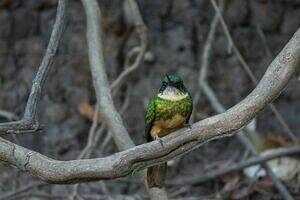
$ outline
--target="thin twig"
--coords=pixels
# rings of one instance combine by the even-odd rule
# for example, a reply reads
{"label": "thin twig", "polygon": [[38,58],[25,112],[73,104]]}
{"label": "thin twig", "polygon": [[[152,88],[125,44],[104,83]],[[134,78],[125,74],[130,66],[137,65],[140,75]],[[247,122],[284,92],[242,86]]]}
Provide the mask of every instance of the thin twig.
{"label": "thin twig", "polygon": [[77,184],[73,185],[71,194],[67,197],[68,198],[66,199],[73,200],[78,197],[80,198],[78,194],[78,189],[80,184]]}
{"label": "thin twig", "polygon": [[46,52],[40,65],[36,75],[34,79],[29,97],[26,106],[23,118],[21,120],[12,122],[4,123],[0,124],[0,134],[8,134],[15,133],[15,134],[27,132],[33,132],[39,130],[40,126],[38,121],[37,116],[38,105],[41,99],[42,95],[42,91],[44,88],[46,79],[49,71],[51,67],[59,45],[65,27],[66,21],[66,8],[69,0],[59,0],[57,10],[56,18],[51,35]]}
{"label": "thin twig", "polygon": [[260,164],[266,161],[272,160],[276,158],[287,156],[300,153],[300,146],[295,146],[297,147],[279,148],[268,154],[257,157],[249,158],[248,160],[242,161],[239,163],[234,164],[230,164],[230,166],[223,169],[205,173],[205,175],[195,176],[188,178],[182,178],[178,181],[176,181],[169,184],[173,185],[184,185],[188,184],[191,185],[195,185],[203,183],[214,179],[227,174],[242,170],[242,169],[255,165]]}
{"label": "thin twig", "polygon": [[[95,148],[97,143],[98,143],[101,136],[105,129],[105,124],[101,124],[103,125],[97,130],[96,131],[97,127],[98,119],[99,107],[97,103],[96,106],[95,111],[94,113],[92,125],[89,132],[88,141],[85,147],[81,152],[77,159],[90,158],[91,155]],[[130,100],[130,86],[127,91],[125,99],[121,109],[120,110],[121,115],[128,108]],[[111,139],[111,133],[107,132],[107,136],[110,136],[105,138],[101,144],[100,149],[101,154],[103,154],[103,151],[105,147]],[[68,198],[72,200],[78,197],[78,192],[79,184],[75,184],[72,189],[72,193]],[[103,188],[105,188],[105,184],[101,182]]]}
{"label": "thin twig", "polygon": [[3,118],[4,118],[10,121],[13,120],[18,120],[18,117],[13,113],[8,111],[2,110],[0,110],[0,117]]}
{"label": "thin twig", "polygon": [[[206,81],[207,77],[207,73],[209,64],[211,59],[212,46],[213,40],[214,42],[217,26],[218,24],[220,19],[218,15],[215,15],[210,25],[210,29],[204,46],[202,55],[201,56],[201,66],[198,82],[200,84],[205,81]],[[221,0],[220,3],[220,12],[223,12],[226,0]]]}
{"label": "thin twig", "polygon": [[[261,22],[260,22],[261,20],[257,17],[259,16],[255,14],[254,16],[255,20],[255,26],[258,34],[262,42],[262,44],[265,50],[267,56],[270,61],[272,60],[274,56],[271,50],[268,45],[266,37],[264,33],[264,32],[261,27]],[[250,3],[250,8],[254,10],[256,9],[253,1],[248,2]]]}
{"label": "thin twig", "polygon": [[[98,104],[96,104],[92,125],[89,131],[88,139],[87,143],[85,147],[81,152],[77,158],[78,159],[88,158],[90,155],[93,149],[95,141],[94,140],[98,133],[99,135],[101,132],[96,131],[98,122],[98,118],[99,108]],[[78,198],[78,192],[79,184],[75,184],[72,188],[72,191],[69,197],[70,200],[74,200],[77,196]]]}
{"label": "thin twig", "polygon": [[85,147],[81,152],[77,158],[78,159],[88,158],[90,154],[93,149],[94,143],[95,142],[94,140],[97,135],[97,131],[98,118],[99,108],[98,104],[96,104],[95,111],[94,113],[92,125],[89,132],[88,139],[87,143]]}
{"label": "thin twig", "polygon": [[[238,49],[233,41],[232,37],[228,29],[228,27],[222,15],[220,10],[215,1],[216,0],[210,0],[216,12],[220,18],[220,21],[223,28],[225,34],[229,42],[230,47],[231,47],[239,60],[241,64],[241,65],[246,72],[247,74],[250,78],[253,84],[256,85],[258,84],[258,81],[254,74]],[[276,107],[271,103],[269,106],[269,107],[274,114],[277,119],[283,127],[288,134],[291,139],[292,139],[295,144],[299,143],[299,141],[298,139],[292,131],[291,129],[285,121],[284,119]]]}
{"label": "thin twig", "polygon": [[127,0],[128,3],[132,11],[133,19],[134,19],[135,27],[139,35],[141,44],[141,49],[137,57],[132,65],[125,68],[125,69],[111,85],[111,89],[113,89],[119,86],[125,78],[127,76],[134,71],[139,67],[141,62],[143,59],[144,55],[146,52],[148,44],[148,31],[146,26],[143,20],[139,9],[137,4],[135,0]]}
{"label": "thin twig", "polygon": [[[99,142],[100,141],[100,137],[103,136],[104,132],[106,129],[106,125],[104,124],[103,123],[99,129],[98,129],[96,134],[95,135],[97,136],[95,136],[92,148],[91,148],[92,150],[88,156],[90,157],[90,156],[93,152],[95,150],[96,146]],[[100,156],[101,158],[102,156],[101,152],[102,154],[101,147],[106,143],[105,138],[106,138],[105,136],[102,142],[101,141],[101,146],[99,148],[100,153],[101,151]],[[110,136],[110,138],[109,141],[111,138]]]}

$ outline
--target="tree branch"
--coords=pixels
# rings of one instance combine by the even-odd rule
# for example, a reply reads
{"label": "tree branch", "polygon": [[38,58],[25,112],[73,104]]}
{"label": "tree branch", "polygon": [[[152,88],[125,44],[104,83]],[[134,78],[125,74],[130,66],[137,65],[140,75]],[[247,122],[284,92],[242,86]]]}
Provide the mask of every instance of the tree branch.
{"label": "tree branch", "polygon": [[[202,56],[202,63],[200,71],[198,83],[201,90],[205,94],[215,111],[219,113],[225,112],[225,108],[223,106],[219,101],[207,81],[207,73],[211,54],[211,50],[212,44],[214,38],[216,26],[220,18],[222,23],[222,16],[223,4],[221,4],[220,9],[215,4],[214,0],[211,0],[214,5],[215,9],[217,8],[215,17],[212,22],[210,31],[204,47],[204,50]],[[284,198],[285,199],[292,199],[288,191],[282,183],[276,176],[272,171],[268,165],[264,163],[260,164],[266,171],[269,176],[274,183],[276,187]],[[247,136],[243,134],[245,132],[241,131],[236,135],[240,141],[251,153],[257,157],[260,157],[254,146]],[[244,129],[249,130],[248,125]]]}
{"label": "tree branch", "polygon": [[[89,58],[92,76],[98,105],[99,105],[100,113],[103,117],[105,122],[106,123],[119,150],[125,150],[134,147],[135,145],[125,127],[121,117],[114,105],[111,94],[111,89],[110,89],[106,73],[102,48],[101,27],[101,13],[97,1],[93,0],[82,0],[83,5],[86,13],[87,23],[87,37],[89,53]],[[146,29],[138,9],[137,3],[133,0],[129,0],[128,2],[133,12],[133,16],[135,20],[135,24],[140,36],[142,44],[142,49],[131,69],[129,67],[125,72],[127,73],[122,73],[112,86],[112,88],[116,87],[124,77],[131,73],[136,68],[137,68],[145,53],[147,45],[147,38]],[[166,193],[164,189],[153,190],[149,189],[149,192],[152,199],[167,199]],[[139,175],[145,185],[146,183],[145,170]],[[132,71],[128,71],[129,68]]]}
{"label": "tree branch", "polygon": [[238,171],[251,166],[263,163],[266,161],[272,160],[276,158],[287,156],[295,154],[300,154],[300,146],[295,146],[297,147],[279,148],[275,150],[271,153],[257,157],[253,157],[247,160],[234,164],[230,164],[230,166],[224,169],[213,171],[215,172],[209,172],[205,173],[205,175],[181,179],[178,181],[176,181],[169,184],[174,185],[183,185],[187,184],[192,185],[197,185],[224,175]]}
{"label": "tree branch", "polygon": [[[250,78],[250,79],[254,85],[257,85],[258,81],[254,74],[248,65],[240,52],[236,46],[229,31],[226,23],[215,1],[216,0],[210,0],[217,14],[219,15],[221,24],[223,28],[225,35],[227,38],[229,42],[229,47],[232,48],[233,51],[236,55],[241,64],[241,65],[246,72],[246,73]],[[269,106],[269,107],[274,114],[277,119],[294,143],[299,143],[298,139],[292,131],[280,113],[274,105],[272,102]]]}
{"label": "tree branch", "polygon": [[134,0],[128,0],[124,3],[128,3],[132,11],[132,16],[134,21],[135,27],[139,35],[141,43],[141,49],[138,54],[137,57],[132,65],[125,69],[111,85],[111,90],[118,87],[127,76],[139,67],[146,52],[148,44],[148,31],[146,26],[143,20],[137,4]]}
{"label": "tree branch", "polygon": [[82,0],[83,5],[86,12],[87,22],[87,38],[89,53],[89,58],[91,69],[91,71],[95,89],[97,101],[99,105],[100,114],[102,115],[109,128],[113,132],[113,137],[117,145],[120,150],[125,150],[135,145],[129,136],[129,135],[124,125],[122,120],[113,103],[110,89],[107,77],[105,70],[104,59],[102,49],[101,29],[99,26],[101,23],[101,16],[99,7],[97,2],[93,0]]}
{"label": "tree branch", "polygon": [[280,94],[300,65],[300,29],[298,29],[294,35],[279,54],[273,61],[268,68],[262,79],[254,90],[242,101],[223,113],[208,118],[193,124],[193,129],[181,130],[162,138],[165,147],[162,148],[159,142],[155,141],[137,146],[112,155],[104,158],[64,161],[60,161],[52,159],[23,147],[19,146],[0,137],[0,160],[24,169],[34,176],[39,178],[47,182],[61,184],[108,179],[123,177],[130,174],[136,167],[147,167],[168,161],[176,156],[187,153],[207,142],[227,136],[232,136],[230,133],[241,129],[254,117]]}
{"label": "tree branch", "polygon": [[3,118],[4,118],[11,121],[12,120],[18,120],[18,115],[17,117],[14,113],[3,110],[0,110],[0,117]]}
{"label": "tree branch", "polygon": [[30,94],[28,99],[23,118],[18,121],[4,123],[0,124],[0,135],[7,134],[15,133],[16,134],[26,132],[33,132],[39,130],[40,126],[37,117],[37,113],[38,105],[41,99],[42,93],[48,73],[51,67],[54,60],[54,57],[56,53],[65,27],[66,19],[66,8],[69,0],[59,0],[57,10],[56,18],[51,35],[46,52],[40,65],[36,75],[33,82]]}
{"label": "tree branch", "polygon": [[[81,152],[77,158],[77,159],[90,158],[90,157],[96,146],[101,136],[105,129],[105,125],[103,125],[96,130],[97,128],[98,121],[98,117],[99,109],[98,104],[96,104],[92,125],[89,131],[89,133],[87,143],[85,147]],[[128,91],[127,91],[125,99],[122,107],[120,111],[121,115],[126,110],[129,104],[130,90]],[[74,186],[73,184],[72,192],[69,199],[73,200],[74,198],[78,196],[78,192],[79,184],[75,184]],[[107,142],[104,140],[101,145],[100,149],[105,145],[106,145]],[[100,155],[104,152],[100,151],[101,153]]]}

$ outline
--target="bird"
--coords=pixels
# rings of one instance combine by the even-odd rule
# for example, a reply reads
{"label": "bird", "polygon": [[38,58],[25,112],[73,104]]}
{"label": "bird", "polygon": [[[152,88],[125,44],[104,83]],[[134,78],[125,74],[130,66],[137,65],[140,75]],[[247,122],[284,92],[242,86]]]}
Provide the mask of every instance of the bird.
{"label": "bird", "polygon": [[[153,96],[149,102],[147,106],[145,118],[145,122],[146,126],[145,131],[145,135],[147,142],[157,141],[163,146],[161,138],[173,132],[182,128],[187,127],[192,128],[189,124],[189,120],[192,113],[193,107],[193,103],[192,98],[189,92],[185,86],[181,77],[175,74],[171,75],[165,74],[161,79],[161,85],[159,90]],[[161,164],[149,167],[147,171],[147,182],[149,188],[156,187],[160,188],[164,186],[164,178],[166,175],[167,163]]]}

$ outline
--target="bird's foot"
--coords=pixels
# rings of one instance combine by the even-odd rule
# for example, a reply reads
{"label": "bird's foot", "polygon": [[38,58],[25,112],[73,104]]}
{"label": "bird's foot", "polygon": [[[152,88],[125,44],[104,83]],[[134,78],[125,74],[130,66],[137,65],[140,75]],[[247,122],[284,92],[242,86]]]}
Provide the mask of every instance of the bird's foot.
{"label": "bird's foot", "polygon": [[185,125],[187,128],[191,130],[192,129],[192,125],[188,123],[188,124]]}
{"label": "bird's foot", "polygon": [[157,136],[155,139],[156,140],[160,143],[163,148],[163,145],[164,147],[163,142],[161,138]]}

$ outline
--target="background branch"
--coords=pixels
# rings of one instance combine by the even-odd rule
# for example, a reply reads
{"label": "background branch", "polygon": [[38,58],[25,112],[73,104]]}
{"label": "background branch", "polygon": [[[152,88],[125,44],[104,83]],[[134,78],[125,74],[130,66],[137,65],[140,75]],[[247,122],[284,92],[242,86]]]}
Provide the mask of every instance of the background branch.
{"label": "background branch", "polygon": [[33,183],[28,185],[27,185],[18,189],[17,190],[6,193],[5,194],[0,196],[0,200],[6,200],[21,194],[22,193],[37,187],[44,185],[46,185],[46,183]]}
{"label": "background branch", "polygon": [[[80,153],[77,159],[90,158],[91,154],[95,150],[96,146],[99,141],[100,137],[103,133],[105,129],[106,128],[104,124],[100,127],[97,130],[99,108],[97,103],[96,105],[92,124],[92,125],[89,132],[88,139],[87,143],[85,147]],[[130,87],[129,87],[122,107],[120,110],[120,114],[122,114],[125,112],[129,105],[130,93]],[[109,139],[105,138],[101,144],[100,148],[100,155],[103,155],[104,151],[104,149],[107,144],[111,139],[111,135],[112,134],[108,133]],[[75,184],[72,189],[72,193],[70,197],[70,199],[75,199],[76,196],[78,196],[78,192],[79,184]],[[100,183],[103,188],[104,186],[105,188],[104,183]]]}
{"label": "background branch", "polygon": [[135,145],[129,136],[129,135],[118,112],[116,110],[112,98],[105,70],[104,59],[102,50],[101,29],[99,26],[101,23],[101,16],[99,7],[97,2],[93,0],[91,1],[86,0],[82,0],[83,5],[86,13],[87,21],[87,38],[89,53],[89,58],[92,76],[96,94],[97,101],[99,105],[100,113],[104,119],[110,130],[112,131],[114,140],[120,150],[125,150]]}
{"label": "background branch", "polygon": [[131,66],[124,66],[126,67],[125,69],[111,85],[110,87],[111,89],[112,90],[120,85],[125,78],[131,73],[137,69],[142,61],[146,52],[148,44],[148,31],[146,26],[143,20],[137,4],[134,0],[126,0],[126,3],[128,3],[131,9],[132,13],[132,17],[134,21],[134,24],[140,38],[141,44],[141,49],[134,62]]}
{"label": "background branch", "polygon": [[[226,23],[218,6],[217,5],[215,0],[210,0],[217,14],[219,15],[221,24],[223,28],[225,35],[227,38],[229,42],[229,48],[233,50],[241,64],[241,65],[246,72],[253,84],[256,85],[258,84],[258,81],[254,74],[248,65],[240,52],[236,46],[229,31]],[[274,114],[277,119],[294,143],[299,143],[299,142],[297,138],[288,125],[285,121],[284,119],[272,102],[269,106],[269,107]]]}
{"label": "background branch", "polygon": [[[105,70],[104,57],[103,57],[101,32],[102,30],[100,26],[101,22],[101,13],[97,1],[93,0],[82,0],[83,5],[86,13],[87,21],[87,37],[89,53],[89,58],[92,76],[98,105],[99,105],[100,113],[103,117],[119,150],[125,150],[135,146],[135,145],[125,127],[122,119],[120,115],[117,111],[113,103],[111,92]],[[140,36],[142,44],[142,50],[135,62],[130,69],[121,74],[112,86],[112,88],[116,87],[120,82],[120,81],[137,67],[141,61],[147,48],[146,41],[147,43],[146,29],[138,9],[137,3],[133,0],[129,0],[129,4],[133,12],[133,16],[136,20],[135,24]],[[166,193],[163,188],[156,191],[149,189],[150,196],[154,199],[167,199]],[[139,175],[145,185],[146,183],[145,171]]]}
{"label": "background branch", "polygon": [[231,135],[227,133],[236,131],[243,127],[264,108],[279,95],[300,65],[300,28],[273,61],[268,68],[262,79],[255,89],[242,101],[223,113],[208,118],[193,124],[193,130],[181,130],[162,138],[164,145],[163,149],[159,142],[155,141],[137,146],[112,155],[104,158],[64,161],[58,161],[47,157],[38,153],[12,143],[0,137],[0,160],[24,169],[34,176],[51,183],[72,183],[116,178],[125,176],[129,174],[138,166],[146,167],[155,165],[171,159],[179,155],[185,154],[211,140],[220,138]]}
{"label": "background branch", "polygon": [[203,175],[192,177],[191,177],[184,179],[179,180],[181,181],[176,182],[176,181],[169,184],[176,185],[183,185],[187,184],[191,185],[195,185],[203,183],[207,181],[212,180],[221,176],[238,171],[251,166],[263,163],[266,161],[272,160],[276,158],[287,156],[300,153],[300,147],[295,147],[279,148],[273,151],[268,154],[257,157],[249,158],[248,160],[242,161],[239,163],[234,164],[234,163],[224,169],[218,170],[212,172],[208,172]]}
{"label": "background branch", "polygon": [[43,90],[48,73],[53,63],[54,59],[56,53],[65,27],[66,21],[66,8],[69,0],[59,0],[57,8],[57,12],[55,21],[51,35],[46,52],[41,63],[39,67],[36,75],[33,81],[31,91],[28,99],[23,118],[21,120],[12,122],[4,123],[0,124],[0,135],[5,134],[15,133],[16,134],[24,132],[28,132],[37,131],[40,127],[37,117],[37,113],[38,105],[41,99],[42,95],[42,90]]}
{"label": "background branch", "polygon": [[4,118],[10,121],[13,120],[17,120],[18,118],[14,113],[7,111],[4,110],[0,110],[0,117]]}
{"label": "background branch", "polygon": [[[213,43],[216,30],[216,26],[220,18],[222,23],[222,11],[224,6],[222,0],[221,3],[222,3],[219,10],[214,0],[212,0],[214,7],[218,9],[214,18],[211,24],[211,28],[208,35],[204,48],[202,56],[202,63],[201,68],[199,74],[199,78],[198,82],[200,88],[209,101],[213,108],[216,112],[221,113],[225,111],[224,107],[219,101],[217,97],[207,81],[207,74],[208,68],[210,64],[210,60],[212,49],[212,43]],[[271,170],[267,164],[263,163],[262,162],[262,166],[266,171],[278,190],[285,199],[292,199],[292,198],[288,191],[278,178],[275,175]],[[259,158],[259,155],[251,141],[248,138],[241,130],[237,136],[240,141],[251,153]],[[250,132],[250,128],[247,126],[244,128]],[[236,48],[232,40],[231,41],[232,45]],[[228,29],[227,30],[228,33]]]}

